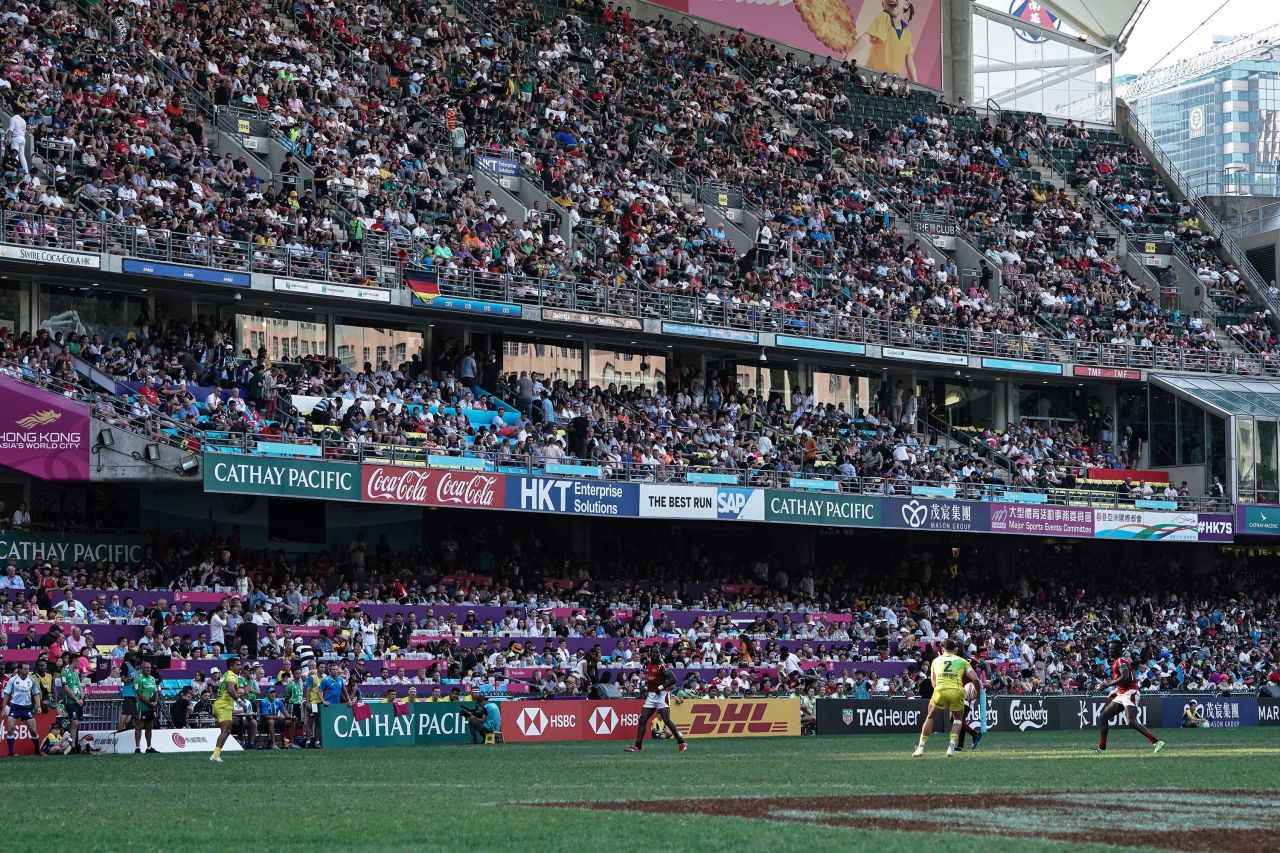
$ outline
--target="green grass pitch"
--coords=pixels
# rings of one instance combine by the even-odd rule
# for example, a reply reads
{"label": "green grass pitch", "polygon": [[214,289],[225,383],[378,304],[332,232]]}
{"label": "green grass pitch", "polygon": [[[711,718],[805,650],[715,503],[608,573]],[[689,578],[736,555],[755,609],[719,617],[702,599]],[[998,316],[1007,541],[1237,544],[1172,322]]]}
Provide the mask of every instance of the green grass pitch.
{"label": "green grass pitch", "polygon": [[624,742],[228,753],[219,767],[202,756],[110,756],[0,759],[4,850],[555,850],[767,850],[1004,851],[1145,848],[1188,850],[1263,849],[1280,827],[1280,729],[1164,731],[1168,747],[1158,756],[1134,732],[1114,731],[1107,756],[1091,755],[1094,732],[990,735],[977,751],[945,759],[945,737],[935,735],[924,758],[911,759],[914,735],[694,740],[684,755],[669,741],[649,742],[641,755],[624,754]]}

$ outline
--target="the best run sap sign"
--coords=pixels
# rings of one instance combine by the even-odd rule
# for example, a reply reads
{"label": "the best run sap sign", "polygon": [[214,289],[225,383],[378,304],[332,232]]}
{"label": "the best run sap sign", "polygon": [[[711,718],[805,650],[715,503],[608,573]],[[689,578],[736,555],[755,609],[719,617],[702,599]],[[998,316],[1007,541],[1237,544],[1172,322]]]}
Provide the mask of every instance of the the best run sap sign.
{"label": "the best run sap sign", "polygon": [[639,517],[658,518],[707,519],[718,518],[717,503],[717,492],[715,488],[694,486],[642,484],[640,488]]}

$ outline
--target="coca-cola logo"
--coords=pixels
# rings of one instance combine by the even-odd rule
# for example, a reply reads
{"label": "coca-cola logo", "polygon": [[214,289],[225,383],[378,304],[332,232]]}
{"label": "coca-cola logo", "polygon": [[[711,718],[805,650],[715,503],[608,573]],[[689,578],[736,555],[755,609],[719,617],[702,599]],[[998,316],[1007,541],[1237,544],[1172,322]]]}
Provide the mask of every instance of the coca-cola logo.
{"label": "coca-cola logo", "polygon": [[407,468],[391,469],[376,467],[366,470],[365,479],[365,498],[369,500],[405,503],[427,503],[430,472]]}
{"label": "coca-cola logo", "polygon": [[457,475],[451,472],[446,472],[440,476],[436,483],[435,495],[437,503],[492,507],[497,504],[499,475]]}
{"label": "coca-cola logo", "polygon": [[451,505],[475,507],[497,507],[502,505],[504,480],[501,475],[430,471],[424,471],[419,469],[372,466],[364,470],[364,498],[371,501],[436,505]]}

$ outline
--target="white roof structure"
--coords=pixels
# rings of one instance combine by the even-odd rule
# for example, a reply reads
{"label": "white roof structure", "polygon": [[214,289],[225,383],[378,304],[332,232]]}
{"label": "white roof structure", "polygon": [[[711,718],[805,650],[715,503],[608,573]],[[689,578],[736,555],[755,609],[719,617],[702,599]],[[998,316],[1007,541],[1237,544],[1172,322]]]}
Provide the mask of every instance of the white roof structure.
{"label": "white roof structure", "polygon": [[1132,25],[1150,0],[1043,0],[1043,5],[1052,10],[1075,30],[1107,46],[1122,46]]}

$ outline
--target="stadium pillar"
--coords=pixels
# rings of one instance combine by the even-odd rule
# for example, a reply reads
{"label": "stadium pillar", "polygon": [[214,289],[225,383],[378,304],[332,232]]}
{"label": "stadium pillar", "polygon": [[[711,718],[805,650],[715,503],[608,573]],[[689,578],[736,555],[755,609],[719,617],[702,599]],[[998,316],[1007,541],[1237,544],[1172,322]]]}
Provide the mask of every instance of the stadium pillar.
{"label": "stadium pillar", "polygon": [[944,94],[948,101],[954,102],[963,97],[969,104],[973,103],[973,37],[972,33],[973,21],[972,0],[944,0],[943,33],[945,64]]}

